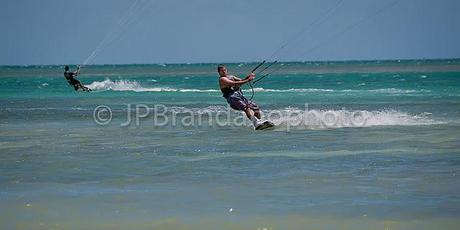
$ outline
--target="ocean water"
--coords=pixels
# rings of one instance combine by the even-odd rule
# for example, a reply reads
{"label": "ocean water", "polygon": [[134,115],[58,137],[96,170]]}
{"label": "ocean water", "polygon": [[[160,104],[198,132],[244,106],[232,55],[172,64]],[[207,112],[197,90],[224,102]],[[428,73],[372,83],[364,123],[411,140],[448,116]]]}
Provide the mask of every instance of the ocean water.
{"label": "ocean water", "polygon": [[[460,213],[460,130],[460,60],[443,60],[431,61],[409,60],[403,61],[282,63],[279,70],[255,85],[253,100],[261,107],[265,117],[277,124],[274,130],[255,131],[240,112],[230,110],[218,89],[218,77],[213,64],[111,65],[84,67],[79,79],[93,91],[89,93],[73,91],[62,76],[63,66],[0,66],[0,229],[435,229],[458,229]],[[257,63],[236,63],[227,65],[229,72],[243,76]],[[245,96],[252,97],[251,88],[244,87]]]}

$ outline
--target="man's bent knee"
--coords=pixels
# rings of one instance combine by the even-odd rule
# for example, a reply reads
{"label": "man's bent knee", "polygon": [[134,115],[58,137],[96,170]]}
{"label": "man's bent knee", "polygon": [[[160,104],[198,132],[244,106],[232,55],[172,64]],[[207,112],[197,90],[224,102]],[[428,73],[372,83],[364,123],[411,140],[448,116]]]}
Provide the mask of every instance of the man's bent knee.
{"label": "man's bent knee", "polygon": [[248,108],[245,110],[245,112],[246,114],[249,119],[251,119],[252,116],[254,116],[254,111],[252,109]]}

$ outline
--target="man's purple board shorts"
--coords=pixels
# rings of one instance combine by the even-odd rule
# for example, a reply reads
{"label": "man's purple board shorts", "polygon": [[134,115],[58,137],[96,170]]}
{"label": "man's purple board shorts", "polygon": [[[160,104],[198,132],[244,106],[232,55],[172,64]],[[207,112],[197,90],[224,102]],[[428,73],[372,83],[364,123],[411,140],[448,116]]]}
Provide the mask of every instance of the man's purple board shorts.
{"label": "man's purple board shorts", "polygon": [[250,101],[243,97],[244,98],[229,97],[227,100],[227,101],[233,109],[237,110],[244,111],[248,108],[252,109],[254,111],[259,111],[260,109],[256,104]]}

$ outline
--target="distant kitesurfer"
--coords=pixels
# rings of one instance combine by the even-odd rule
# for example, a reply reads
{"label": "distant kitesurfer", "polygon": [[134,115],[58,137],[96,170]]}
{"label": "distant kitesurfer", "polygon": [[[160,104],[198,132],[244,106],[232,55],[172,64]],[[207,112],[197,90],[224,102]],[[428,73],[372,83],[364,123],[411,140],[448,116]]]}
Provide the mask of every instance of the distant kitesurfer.
{"label": "distant kitesurfer", "polygon": [[226,67],[224,65],[220,65],[216,68],[220,76],[219,79],[220,90],[222,91],[224,97],[232,108],[240,111],[244,111],[246,115],[252,122],[256,130],[263,129],[274,126],[274,124],[268,121],[264,122],[260,121],[261,117],[260,108],[253,102],[248,100],[244,97],[242,92],[240,86],[247,83],[251,81],[256,77],[254,73],[249,74],[245,79],[241,79],[233,75],[228,75]]}
{"label": "distant kitesurfer", "polygon": [[79,74],[80,68],[80,66],[78,66],[76,71],[74,72],[70,72],[68,66],[65,66],[65,70],[64,75],[69,84],[73,86],[75,90],[76,91],[80,89],[87,92],[91,91],[92,90],[85,86],[81,83],[81,82],[74,78]]}

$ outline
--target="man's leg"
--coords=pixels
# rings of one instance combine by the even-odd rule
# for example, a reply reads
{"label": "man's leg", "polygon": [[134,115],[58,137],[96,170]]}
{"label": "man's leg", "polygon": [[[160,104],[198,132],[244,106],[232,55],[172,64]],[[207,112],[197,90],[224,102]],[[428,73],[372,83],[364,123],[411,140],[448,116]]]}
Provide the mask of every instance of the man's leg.
{"label": "man's leg", "polygon": [[245,113],[248,119],[252,120],[255,115],[254,111],[250,108],[247,108],[245,111]]}
{"label": "man's leg", "polygon": [[253,102],[251,101],[247,101],[246,99],[246,106],[252,110],[252,112],[253,116],[254,116],[259,119],[261,119],[261,115],[259,107]]}
{"label": "man's leg", "polygon": [[[255,128],[257,128],[260,124],[260,122],[258,118],[255,114],[255,113],[251,108],[247,108],[245,111],[246,115],[252,122]],[[260,118],[260,114],[259,112],[259,116]]]}
{"label": "man's leg", "polygon": [[254,112],[254,116],[258,118],[259,119],[261,119],[261,115],[260,110],[258,110]]}
{"label": "man's leg", "polygon": [[78,81],[78,87],[82,90],[86,89],[85,88],[80,81],[79,83]]}

